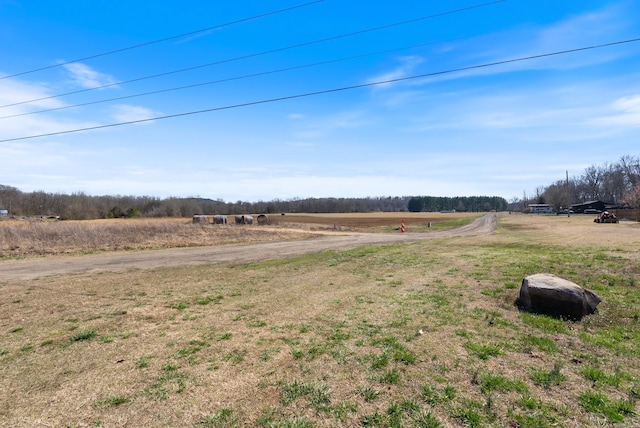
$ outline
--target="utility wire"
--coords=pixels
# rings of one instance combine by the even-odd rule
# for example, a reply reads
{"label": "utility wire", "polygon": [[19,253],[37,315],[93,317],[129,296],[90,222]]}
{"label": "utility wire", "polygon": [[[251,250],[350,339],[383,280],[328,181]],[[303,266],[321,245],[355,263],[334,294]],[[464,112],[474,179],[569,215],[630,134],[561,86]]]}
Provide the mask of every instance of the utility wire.
{"label": "utility wire", "polygon": [[222,64],[256,57],[326,42],[362,34],[381,30],[425,20],[462,12],[508,1],[506,0],[496,0],[490,2],[471,6],[416,18],[357,31],[301,43],[233,58],[218,61],[166,72],[156,74],[128,80],[80,90],[9,104],[0,106],[0,108],[3,108],[25,104],[96,90],[165,76]]}
{"label": "utility wire", "polygon": [[458,72],[484,68],[525,61],[608,47],[636,42],[640,41],[640,37],[626,40],[548,53],[482,64],[435,72],[421,74],[399,78],[373,82],[306,93],[237,104],[174,114],[130,121],[95,126],[28,136],[0,140],[0,142],[8,142],[67,134],[92,130],[102,129],[120,126],[154,121],[206,113],[264,104],[320,95],[370,87],[374,86],[448,74]]}
{"label": "utility wire", "polygon": [[436,42],[423,43],[410,46],[391,49],[352,56],[328,60],[296,66],[249,74],[210,81],[152,91],[124,96],[117,97],[70,105],[28,112],[5,116],[0,116],[0,120],[67,109],[133,98],[163,93],[222,83],[274,74],[301,69],[341,62],[394,52],[448,42],[446,41],[438,41]]}
{"label": "utility wire", "polygon": [[181,34],[167,37],[139,44],[130,46],[101,53],[69,61],[63,62],[48,66],[17,73],[6,76],[1,76],[0,80],[24,75],[83,61],[139,48],[175,39],[180,38],[218,29],[237,24],[280,13],[285,12],[304,7],[317,3],[323,2],[325,0],[315,0],[310,2],[253,16],[210,27]]}

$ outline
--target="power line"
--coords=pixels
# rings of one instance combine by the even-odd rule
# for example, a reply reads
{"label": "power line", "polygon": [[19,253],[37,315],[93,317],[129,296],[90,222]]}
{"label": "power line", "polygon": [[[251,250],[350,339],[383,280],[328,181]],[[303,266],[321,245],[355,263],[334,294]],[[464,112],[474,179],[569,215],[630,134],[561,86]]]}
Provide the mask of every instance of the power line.
{"label": "power line", "polygon": [[253,16],[206,28],[163,38],[135,45],[109,51],[69,61],[63,62],[48,66],[21,72],[6,76],[1,76],[0,80],[15,77],[62,66],[92,59],[139,48],[175,39],[180,38],[218,29],[237,24],[296,9],[308,6],[317,3],[323,2],[325,0],[315,0],[310,2]]}
{"label": "power line", "polygon": [[340,92],[385,84],[394,83],[416,79],[430,77],[458,72],[490,67],[512,63],[555,56],[631,43],[640,41],[640,37],[626,40],[548,53],[470,66],[398,78],[318,91],[262,100],[206,109],[136,120],[69,130],[0,140],[0,142],[8,142],[80,132],[148,122],[200,114],[270,103],[332,93]]}
{"label": "power line", "polygon": [[[56,111],[109,102],[175,91],[233,81],[274,74],[306,68],[363,58],[371,56],[384,54],[431,45],[439,43],[444,43],[448,41],[440,41],[436,42],[423,43],[410,46],[391,49],[375,52],[328,60],[296,66],[261,72],[254,73],[210,81],[175,87],[135,94],[105,99],[76,104],[16,114],[5,116],[0,116],[0,120],[48,112]],[[454,39],[459,40],[460,38]]]}
{"label": "power line", "polygon": [[488,6],[507,1],[508,0],[496,0],[490,2],[420,17],[357,31],[301,43],[237,57],[194,66],[123,81],[117,82],[95,87],[29,100],[0,106],[0,108],[4,108],[36,102],[106,88],[151,79],[198,69],[237,61],[303,47],[367,33],[426,20]]}

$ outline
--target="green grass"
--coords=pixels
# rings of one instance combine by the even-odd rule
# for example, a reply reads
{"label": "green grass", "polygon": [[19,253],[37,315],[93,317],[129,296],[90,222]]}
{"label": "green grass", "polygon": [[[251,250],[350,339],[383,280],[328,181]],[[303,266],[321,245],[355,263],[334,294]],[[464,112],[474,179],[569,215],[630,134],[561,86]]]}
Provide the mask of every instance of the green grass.
{"label": "green grass", "polygon": [[489,394],[493,392],[506,392],[513,391],[521,393],[525,393],[528,392],[528,387],[523,381],[510,379],[504,376],[497,374],[484,372],[474,377],[474,383],[477,383],[482,394]]}
{"label": "green grass", "polygon": [[438,388],[433,386],[429,384],[424,384],[422,387],[422,398],[424,402],[432,406],[441,405],[439,404],[451,402],[456,396],[456,391],[455,387],[448,385],[444,387],[441,391],[438,391]]}
{"label": "green grass", "polygon": [[195,426],[200,427],[209,427],[213,428],[222,427],[231,427],[236,426],[236,421],[234,421],[232,417],[233,413],[233,410],[229,408],[223,408],[219,410],[197,420]]}
{"label": "green grass", "polygon": [[221,302],[220,301],[225,297],[221,295],[212,296],[208,295],[206,296],[195,296],[194,298],[194,302],[199,305],[207,305],[212,302],[218,304]]}
{"label": "green grass", "polygon": [[413,416],[412,420],[416,427],[421,428],[439,428],[444,427],[433,414],[429,411],[422,411]]}
{"label": "green grass", "polygon": [[467,399],[460,404],[454,407],[450,411],[450,416],[457,420],[465,426],[476,428],[482,427],[486,419],[482,412],[482,406],[480,403]]}
{"label": "green grass", "polygon": [[92,330],[85,330],[76,334],[70,338],[70,342],[77,342],[86,341],[95,338],[97,335],[96,331]]}
{"label": "green grass", "polygon": [[540,402],[527,396],[522,398],[520,409],[513,409],[508,411],[509,416],[515,423],[518,428],[552,428],[560,425],[560,420],[554,413],[552,409]]}
{"label": "green grass", "polygon": [[580,405],[588,412],[604,416],[611,423],[623,423],[626,417],[635,414],[634,403],[628,400],[613,400],[603,393],[588,391],[579,395],[578,400]]}
{"label": "green grass", "polygon": [[129,402],[129,398],[128,398],[123,395],[116,395],[118,396],[113,396],[97,402],[94,404],[98,407],[116,407]]}
{"label": "green grass", "polygon": [[171,394],[179,394],[185,391],[187,387],[187,381],[189,380],[189,376],[187,373],[178,371],[176,366],[170,365],[165,365],[161,374],[151,385],[144,390],[144,394],[152,399],[161,400],[167,400]]}
{"label": "green grass", "polygon": [[378,378],[378,381],[383,384],[398,384],[400,380],[400,373],[397,369],[393,369],[388,371],[387,371]]}
{"label": "green grass", "polygon": [[536,384],[545,388],[549,388],[553,386],[558,386],[568,378],[565,375],[561,373],[561,366],[559,363],[555,363],[553,368],[550,370],[532,368],[530,369],[531,375],[531,380]]}
{"label": "green grass", "polygon": [[530,334],[522,337],[522,344],[524,352],[539,351],[545,352],[551,354],[559,352],[559,348],[555,342],[555,341],[547,337],[543,337]]}
{"label": "green grass", "polygon": [[237,365],[243,362],[246,356],[247,352],[246,350],[234,349],[229,352],[223,356],[223,360],[229,362],[233,365]]}
{"label": "green grass", "polygon": [[464,345],[465,347],[471,354],[484,361],[490,359],[488,358],[493,357],[504,354],[501,347],[495,344],[482,344],[475,342],[471,341],[467,341]]}
{"label": "green grass", "polygon": [[268,428],[315,428],[317,425],[310,421],[305,417],[292,417],[284,420],[280,422],[270,422],[266,423],[262,421],[258,421],[258,426]]}
{"label": "green grass", "polygon": [[23,344],[20,348],[20,351],[23,352],[30,352],[34,350],[34,345],[29,343],[24,345]]}
{"label": "green grass", "polygon": [[149,367],[149,364],[152,358],[152,356],[141,356],[136,362],[136,367],[141,369]]}
{"label": "green grass", "polygon": [[317,385],[312,383],[298,382],[297,380],[292,382],[281,385],[281,402],[284,406],[288,406],[301,397],[305,397],[310,405],[314,406],[318,406],[322,404],[326,404],[330,402],[328,391],[328,388],[324,385]]}
{"label": "green grass", "polygon": [[379,392],[372,388],[367,386],[368,387],[358,387],[356,390],[357,394],[366,402],[372,402],[376,400],[380,394]]}
{"label": "green grass", "polygon": [[386,352],[388,352],[391,359],[395,361],[407,364],[413,364],[416,360],[416,356],[406,346],[399,342],[396,337],[389,336],[373,340],[371,344],[380,348]]}
{"label": "green grass", "polygon": [[595,385],[619,387],[624,381],[633,381],[632,377],[624,373],[617,368],[613,373],[608,373],[599,367],[588,366],[579,370],[579,373],[586,379],[590,381]]}

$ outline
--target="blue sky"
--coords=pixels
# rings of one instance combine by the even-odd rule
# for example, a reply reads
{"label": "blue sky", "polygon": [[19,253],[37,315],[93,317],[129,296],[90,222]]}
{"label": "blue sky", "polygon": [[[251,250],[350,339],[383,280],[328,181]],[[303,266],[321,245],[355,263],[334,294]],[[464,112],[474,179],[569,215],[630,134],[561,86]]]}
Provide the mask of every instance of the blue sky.
{"label": "blue sky", "polygon": [[[0,137],[0,183],[23,190],[101,195],[197,196],[235,202],[314,197],[354,197],[420,195],[443,196],[496,195],[511,199],[570,176],[579,176],[587,166],[616,162],[623,155],[640,156],[640,41],[482,68],[469,67],[640,38],[640,1],[557,1],[509,0],[488,4],[482,1],[348,0],[199,1],[105,0],[86,1],[0,0]],[[66,131],[201,111],[207,112],[79,132]],[[143,44],[147,45],[74,62],[80,59]]]}

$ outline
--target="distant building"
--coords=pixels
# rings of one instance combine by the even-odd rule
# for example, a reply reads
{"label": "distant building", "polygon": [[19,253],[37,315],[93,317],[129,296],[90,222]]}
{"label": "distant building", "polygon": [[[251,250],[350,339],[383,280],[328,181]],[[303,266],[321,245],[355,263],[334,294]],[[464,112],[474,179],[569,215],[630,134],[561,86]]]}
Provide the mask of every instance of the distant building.
{"label": "distant building", "polygon": [[8,210],[4,209],[0,209],[0,216],[8,216]]}
{"label": "distant building", "polygon": [[553,213],[554,211],[553,206],[549,204],[529,204],[529,207],[530,213]]}
{"label": "distant building", "polygon": [[572,209],[574,213],[585,213],[586,210],[588,214],[589,213],[596,213],[606,211],[608,204],[602,201],[596,200],[592,201],[588,201],[583,203],[575,204],[571,205],[571,209]]}

